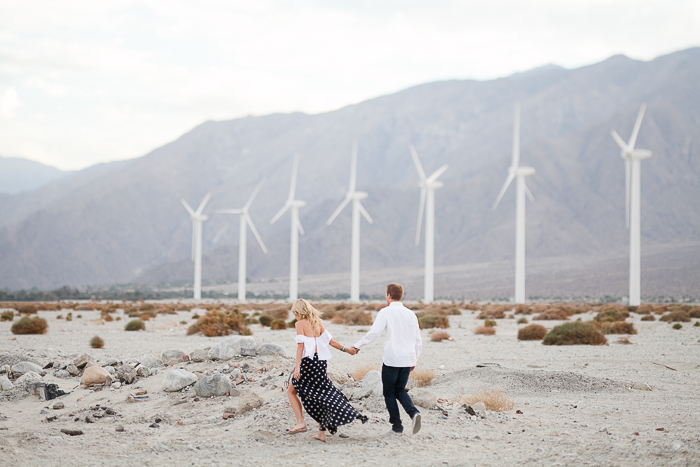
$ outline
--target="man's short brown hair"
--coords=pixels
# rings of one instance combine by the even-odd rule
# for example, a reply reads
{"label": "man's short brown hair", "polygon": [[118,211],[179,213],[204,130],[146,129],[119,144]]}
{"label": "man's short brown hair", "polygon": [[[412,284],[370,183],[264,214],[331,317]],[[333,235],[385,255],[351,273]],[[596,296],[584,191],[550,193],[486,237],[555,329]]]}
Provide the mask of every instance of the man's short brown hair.
{"label": "man's short brown hair", "polygon": [[397,284],[391,284],[387,285],[387,293],[391,298],[392,300],[399,301],[402,299],[404,291],[402,286]]}

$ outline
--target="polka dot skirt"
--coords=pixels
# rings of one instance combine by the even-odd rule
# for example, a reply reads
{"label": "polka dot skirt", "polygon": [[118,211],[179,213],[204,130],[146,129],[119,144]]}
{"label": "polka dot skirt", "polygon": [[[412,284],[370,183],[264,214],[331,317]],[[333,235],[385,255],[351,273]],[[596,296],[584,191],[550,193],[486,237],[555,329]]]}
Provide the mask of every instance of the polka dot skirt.
{"label": "polka dot skirt", "polygon": [[318,359],[318,355],[314,353],[314,358],[305,357],[301,361],[299,380],[292,378],[292,383],[306,411],[320,426],[321,431],[327,430],[332,434],[336,433],[338,426],[348,424],[359,418],[364,424],[368,418],[363,416],[354,408],[350,405],[346,397],[332,383],[327,376],[327,361]]}

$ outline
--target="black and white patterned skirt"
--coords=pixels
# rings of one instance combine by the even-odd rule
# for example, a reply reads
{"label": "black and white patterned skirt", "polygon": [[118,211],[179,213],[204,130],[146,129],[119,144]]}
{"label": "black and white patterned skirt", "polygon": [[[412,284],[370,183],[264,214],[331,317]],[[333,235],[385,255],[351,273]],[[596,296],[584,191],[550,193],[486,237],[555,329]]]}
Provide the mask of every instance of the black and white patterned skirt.
{"label": "black and white patterned skirt", "polygon": [[368,418],[363,416],[353,407],[349,403],[343,393],[339,391],[327,377],[327,361],[318,359],[318,355],[314,353],[314,358],[305,357],[301,361],[299,380],[292,378],[292,383],[306,411],[320,426],[321,431],[328,430],[331,434],[335,434],[338,426],[348,424],[359,418],[364,424]]}

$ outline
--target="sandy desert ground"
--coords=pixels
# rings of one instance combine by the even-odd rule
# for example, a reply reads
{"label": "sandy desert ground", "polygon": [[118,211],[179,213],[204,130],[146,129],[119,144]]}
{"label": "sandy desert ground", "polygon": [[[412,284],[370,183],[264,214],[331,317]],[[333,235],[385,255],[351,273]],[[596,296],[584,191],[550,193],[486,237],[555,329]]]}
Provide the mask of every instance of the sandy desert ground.
{"label": "sandy desert ground", "polygon": [[[424,346],[418,367],[435,370],[437,376],[427,388],[442,400],[439,411],[422,408],[423,428],[419,434],[388,438],[382,436],[389,426],[382,399],[372,396],[352,403],[371,419],[369,423],[344,426],[325,445],[310,438],[311,432],[288,437],[284,431],[295,423],[282,385],[293,365],[293,330],[277,331],[251,326],[257,343],[278,343],[288,355],[242,357],[227,361],[188,362],[159,369],[156,374],[117,389],[106,388],[98,392],[79,387],[79,378],[58,379],[50,369],[42,379],[72,393],[47,402],[19,387],[0,393],[0,466],[193,465],[275,466],[284,465],[354,466],[531,465],[700,465],[700,328],[685,322],[682,330],[674,330],[665,322],[640,322],[637,314],[632,319],[640,334],[629,337],[633,345],[616,344],[617,336],[608,336],[609,346],[551,346],[517,340],[517,320],[499,319],[496,336],[477,336],[471,331],[482,321],[469,311],[460,316],[450,316],[449,332],[455,341],[431,342],[427,330],[423,331]],[[212,346],[224,339],[185,335],[192,312],[160,316],[148,322],[146,332],[124,332],[124,320],[104,323],[97,312],[83,311],[81,320],[56,320],[56,312],[38,312],[50,322],[47,335],[12,335],[9,322],[0,322],[0,358],[3,362],[29,359],[43,366],[49,362],[72,360],[85,354],[100,362],[160,354],[169,349],[194,350]],[[161,389],[164,376],[174,368],[205,372],[248,363],[253,381],[237,385],[238,390],[250,389],[265,400],[260,407],[225,421],[224,408],[237,406],[239,397],[219,397],[195,401],[191,387],[183,392],[166,393]],[[486,411],[483,418],[471,419],[454,399],[481,389],[499,389],[515,401],[514,409],[501,413]],[[383,337],[354,357],[334,351],[330,367],[345,374],[363,365],[381,365]],[[336,340],[346,345],[354,344],[368,327],[336,325],[324,322]],[[84,421],[97,405],[110,407],[116,414]],[[127,403],[127,395],[147,389],[148,402]],[[91,349],[88,342],[96,333],[105,339],[105,349]],[[348,395],[359,391],[360,383],[346,383],[342,388]],[[60,429],[83,430],[82,436],[67,436]],[[65,403],[64,410],[51,409],[56,400]],[[550,328],[560,322],[539,322]],[[158,418],[158,428],[149,427]]]}

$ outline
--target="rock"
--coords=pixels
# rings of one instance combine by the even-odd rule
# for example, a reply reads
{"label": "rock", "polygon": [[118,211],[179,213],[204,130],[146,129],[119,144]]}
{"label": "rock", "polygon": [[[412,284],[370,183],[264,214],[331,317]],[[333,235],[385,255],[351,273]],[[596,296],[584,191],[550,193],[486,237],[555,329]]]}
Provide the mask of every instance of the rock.
{"label": "rock", "polygon": [[225,339],[215,346],[210,349],[208,354],[208,358],[214,360],[228,360],[234,357],[241,356],[251,356],[255,355],[256,342],[254,338],[250,336],[233,336]]}
{"label": "rock", "polygon": [[64,408],[65,406],[63,402],[57,402],[51,407],[55,410],[60,410]]}
{"label": "rock", "polygon": [[128,359],[124,359],[122,363],[132,365],[132,367],[139,363],[139,359],[133,358],[126,358]]}
{"label": "rock", "polygon": [[84,369],[88,368],[92,366],[99,365],[98,363],[93,361],[89,361],[85,366]]}
{"label": "rock", "polygon": [[133,371],[134,367],[135,366],[128,363],[125,363],[117,369],[119,371],[125,373],[130,373]]}
{"label": "rock", "polygon": [[407,383],[405,387],[407,391],[408,391],[417,387],[417,385],[414,379],[410,378],[409,378]]}
{"label": "rock", "polygon": [[680,450],[684,446],[682,441],[680,440],[674,440],[670,445],[673,450]]}
{"label": "rock", "polygon": [[113,366],[111,367],[118,366],[120,362],[116,359],[114,358],[110,358],[106,360],[106,361],[103,365],[104,367],[109,366]]}
{"label": "rock", "polygon": [[79,369],[85,368],[87,364],[92,360],[90,356],[88,355],[84,355],[74,360],[73,364]]}
{"label": "rock", "polygon": [[54,377],[65,379],[71,377],[71,375],[68,371],[64,370],[59,370],[54,373]]}
{"label": "rock", "polygon": [[264,401],[261,397],[251,390],[247,389],[242,392],[240,396],[238,408],[236,412],[237,415],[243,414],[260,406]]}
{"label": "rock", "polygon": [[65,369],[70,375],[74,376],[78,376],[80,373],[79,369],[73,364],[69,364]]}
{"label": "rock", "polygon": [[3,391],[12,389],[14,386],[12,383],[6,376],[2,375],[1,377],[0,375],[0,390],[4,390]]}
{"label": "rock", "polygon": [[167,392],[173,392],[178,391],[197,382],[198,378],[195,374],[182,369],[175,369],[168,372],[163,380],[162,389]]}
{"label": "rock", "polygon": [[29,371],[24,374],[16,380],[14,384],[17,386],[22,384],[26,384],[28,383],[41,381],[41,376],[35,372]]}
{"label": "rock", "polygon": [[334,368],[327,368],[327,374],[328,378],[333,382],[340,385],[346,384],[351,381],[351,378],[346,374]]}
{"label": "rock", "polygon": [[382,396],[383,392],[383,388],[382,384],[381,375],[378,371],[374,370],[370,370],[365,376],[362,380],[362,388],[367,389],[372,391],[372,395],[376,397]]}
{"label": "rock", "polygon": [[599,430],[599,432],[607,433],[608,431],[609,430],[605,427],[600,427]]}
{"label": "rock", "polygon": [[81,384],[86,387],[92,386],[98,384],[106,384],[111,383],[111,375],[107,370],[100,366],[96,365],[86,368],[81,379]]}
{"label": "rock", "polygon": [[204,377],[197,382],[194,387],[197,396],[202,397],[210,397],[226,395],[231,389],[231,382],[227,376],[220,374],[216,374]]}
{"label": "rock", "polygon": [[257,355],[267,356],[278,355],[282,357],[286,357],[286,352],[284,348],[278,344],[270,343],[265,343],[261,345],[255,350]]}
{"label": "rock", "polygon": [[156,423],[152,423],[152,424],[148,426],[151,428],[159,428],[159,425]]}
{"label": "rock", "polygon": [[354,400],[361,400],[368,397],[372,394],[373,390],[374,389],[366,389],[362,388],[353,392],[351,398],[354,402]]}
{"label": "rock", "polygon": [[140,365],[144,367],[146,367],[150,369],[153,368],[159,368],[163,366],[163,362],[159,357],[155,356],[144,356],[140,361]]}
{"label": "rock", "polygon": [[42,367],[34,363],[28,362],[20,362],[12,365],[11,369],[13,373],[17,373],[22,374],[26,373],[30,371],[34,372],[38,374],[45,374],[45,373]]}
{"label": "rock", "polygon": [[102,367],[105,368],[110,374],[111,375],[115,375],[116,373],[116,371],[113,366],[106,366]]}
{"label": "rock", "polygon": [[436,394],[429,390],[421,388],[418,388],[411,390],[410,395],[415,405],[429,409],[434,408],[437,404],[437,398]]}
{"label": "rock", "polygon": [[185,355],[185,351],[178,349],[171,349],[163,352],[161,356],[162,360],[165,364],[174,364],[183,362],[183,355]]}
{"label": "rock", "polygon": [[76,436],[81,435],[84,433],[80,430],[75,430],[65,429],[61,429],[60,431],[71,436]]}
{"label": "rock", "polygon": [[480,401],[471,406],[474,411],[483,413],[487,410],[486,409],[484,402]]}
{"label": "rock", "polygon": [[111,387],[115,389],[119,389],[121,386],[121,382],[117,381],[112,383]]}
{"label": "rock", "polygon": [[122,425],[118,425],[115,430],[117,431],[115,432],[124,432],[125,430],[123,426]]}
{"label": "rock", "polygon": [[209,347],[202,349],[198,349],[189,354],[190,360],[193,362],[203,362],[207,360],[208,360],[208,356],[210,348],[211,347]]}
{"label": "rock", "polygon": [[[240,396],[241,392],[240,390],[233,388],[229,391],[229,396],[231,397],[235,397]],[[235,385],[235,383],[231,383],[234,385]]]}
{"label": "rock", "polygon": [[141,377],[147,377],[151,375],[151,370],[147,367],[143,366],[139,366],[136,370],[137,375]]}

